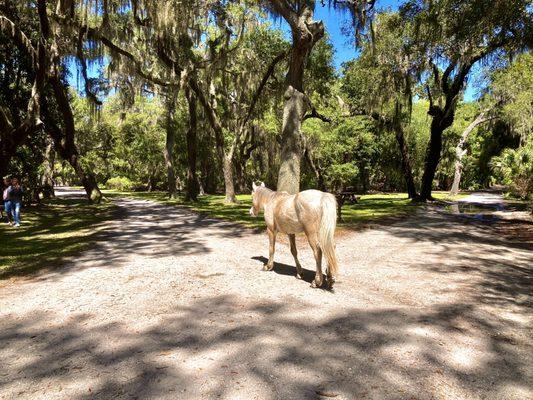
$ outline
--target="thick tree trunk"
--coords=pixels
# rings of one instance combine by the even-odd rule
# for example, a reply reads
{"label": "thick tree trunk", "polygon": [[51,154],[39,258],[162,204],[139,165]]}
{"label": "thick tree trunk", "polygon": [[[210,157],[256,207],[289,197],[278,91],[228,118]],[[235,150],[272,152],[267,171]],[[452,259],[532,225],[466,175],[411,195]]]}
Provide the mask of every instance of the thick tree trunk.
{"label": "thick tree trunk", "polygon": [[444,129],[441,123],[442,119],[438,116],[434,116],[431,123],[430,138],[427,146],[424,165],[424,172],[422,178],[420,197],[423,200],[432,200],[431,191],[432,193],[433,182],[438,164],[439,163],[442,149],[442,136]]}
{"label": "thick tree trunk", "polygon": [[414,182],[411,163],[403,129],[401,125],[397,124],[395,128],[395,134],[396,138],[401,154],[401,158],[402,174],[403,172],[409,199],[417,199],[418,196]]}
{"label": "thick tree trunk", "polygon": [[488,110],[485,110],[480,113],[473,122],[471,122],[463,132],[461,136],[460,140],[455,150],[456,155],[454,179],[450,193],[450,195],[454,196],[458,194],[460,186],[460,183],[463,167],[462,159],[466,153],[465,145],[466,145],[468,138],[470,134],[474,129],[477,126],[484,122],[491,119],[485,116]]}
{"label": "thick tree trunk", "polygon": [[53,140],[48,137],[47,139],[47,143],[44,155],[43,169],[43,173],[41,181],[43,196],[47,198],[55,197],[53,176],[54,168],[55,154],[53,146]]}
{"label": "thick tree trunk", "polygon": [[[433,182],[438,164],[440,160],[442,148],[442,135],[445,130],[453,124],[454,120],[458,96],[462,89],[467,76],[473,64],[482,58],[482,54],[467,60],[461,64],[451,63],[445,70],[441,77],[439,77],[438,67],[434,66],[434,83],[440,86],[442,92],[445,96],[445,102],[443,106],[438,105],[434,103],[429,85],[426,86],[430,104],[428,113],[432,118],[430,130],[430,137],[426,152],[425,161],[425,167],[423,175],[420,195],[420,199],[424,201],[428,200],[432,200],[431,191],[432,193]],[[450,76],[455,69],[457,71],[452,80]]]}
{"label": "thick tree trunk", "polygon": [[300,167],[302,152],[301,135],[300,130],[301,124],[301,120],[305,112],[304,94],[290,86],[285,92],[285,101],[283,117],[281,151],[280,155],[281,161],[278,175],[277,188],[278,191],[285,191],[289,193],[294,194],[299,192],[300,178]]}
{"label": "thick tree trunk", "polygon": [[173,125],[173,118],[175,102],[175,97],[170,93],[167,102],[166,134],[166,140],[164,152],[164,156],[167,173],[167,187],[169,198],[177,198],[176,181],[174,166],[174,155],[175,133]]}
{"label": "thick tree trunk", "polygon": [[233,173],[233,162],[232,157],[228,155],[224,155],[223,166],[223,173],[225,185],[225,203],[235,203],[236,201]]}
{"label": "thick tree trunk", "polygon": [[307,104],[304,93],[303,82],[305,63],[314,45],[324,34],[324,28],[322,22],[313,21],[313,12],[311,7],[303,6],[299,14],[286,7],[285,3],[280,1],[273,1],[273,5],[291,26],[292,36],[292,46],[287,77],[287,88],[284,95],[285,101],[283,116],[281,151],[281,160],[278,177],[277,191],[285,191],[292,194],[299,192],[300,186],[300,167],[303,151],[300,132],[301,122],[306,110]]}
{"label": "thick tree trunk", "polygon": [[190,201],[196,201],[199,193],[199,186],[196,171],[197,147],[197,111],[196,98],[192,92],[186,87],[185,94],[187,99],[189,116],[189,126],[186,134],[188,167],[187,174],[187,180],[186,199]]}

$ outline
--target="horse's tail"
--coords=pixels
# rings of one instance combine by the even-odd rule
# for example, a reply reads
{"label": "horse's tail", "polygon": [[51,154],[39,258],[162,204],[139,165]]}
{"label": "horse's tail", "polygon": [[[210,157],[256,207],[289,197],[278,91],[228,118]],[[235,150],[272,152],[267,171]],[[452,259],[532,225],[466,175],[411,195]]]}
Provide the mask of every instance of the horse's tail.
{"label": "horse's tail", "polygon": [[337,214],[337,205],[335,197],[331,194],[328,193],[323,196],[321,201],[322,213],[318,235],[320,247],[328,263],[328,271],[334,278],[337,274],[338,270],[338,263],[335,251],[334,234],[336,226]]}

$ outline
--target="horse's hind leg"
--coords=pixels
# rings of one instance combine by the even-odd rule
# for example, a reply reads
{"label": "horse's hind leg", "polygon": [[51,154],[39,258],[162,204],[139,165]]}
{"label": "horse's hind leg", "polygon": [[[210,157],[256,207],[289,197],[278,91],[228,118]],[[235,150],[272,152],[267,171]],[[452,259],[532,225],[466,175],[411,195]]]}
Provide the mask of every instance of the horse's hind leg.
{"label": "horse's hind leg", "polygon": [[263,270],[268,271],[272,270],[274,265],[274,256],[275,248],[276,234],[275,230],[267,229],[269,238],[269,259],[267,263],[263,268]]}
{"label": "horse's hind leg", "polygon": [[318,242],[318,238],[316,233],[308,234],[308,240],[314,254],[316,262],[316,271],[315,278],[312,283],[311,286],[315,288],[321,287],[323,283],[323,277],[321,265],[322,263],[322,251],[319,246]]}
{"label": "horse's hind leg", "polygon": [[329,265],[328,266],[326,274],[326,283],[327,287],[329,290],[333,289],[333,286],[335,282],[335,278],[331,273]]}
{"label": "horse's hind leg", "polygon": [[296,272],[297,270],[296,278],[298,279],[302,279],[303,273],[303,271],[297,257],[297,251],[295,239],[295,235],[294,234],[290,234],[287,236],[289,236],[291,252],[294,258],[296,265]]}

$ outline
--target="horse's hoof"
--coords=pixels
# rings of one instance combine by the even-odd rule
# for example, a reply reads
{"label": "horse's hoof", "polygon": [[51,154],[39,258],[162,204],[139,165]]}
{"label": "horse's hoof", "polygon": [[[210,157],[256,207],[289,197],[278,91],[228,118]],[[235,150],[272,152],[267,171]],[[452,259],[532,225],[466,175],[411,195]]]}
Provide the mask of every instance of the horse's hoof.
{"label": "horse's hoof", "polygon": [[301,274],[297,273],[296,275],[296,279],[297,279],[301,280],[302,278]]}
{"label": "horse's hoof", "polygon": [[322,284],[318,285],[315,280],[313,280],[311,284],[311,287],[314,288],[319,288],[322,286],[320,285]]}
{"label": "horse's hoof", "polygon": [[269,266],[270,265],[266,264],[263,267],[263,271],[271,271],[273,269],[273,265]]}

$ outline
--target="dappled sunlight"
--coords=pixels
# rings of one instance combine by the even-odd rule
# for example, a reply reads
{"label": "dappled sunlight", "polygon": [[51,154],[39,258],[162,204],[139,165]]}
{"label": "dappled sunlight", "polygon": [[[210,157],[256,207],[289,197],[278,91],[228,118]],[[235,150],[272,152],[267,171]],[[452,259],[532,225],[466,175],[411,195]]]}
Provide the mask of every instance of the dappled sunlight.
{"label": "dappled sunlight", "polygon": [[[443,383],[467,397],[481,397],[501,390],[511,400],[521,392],[507,386],[511,382],[526,384],[527,360],[519,357],[515,349],[488,335],[495,326],[486,326],[487,322],[458,303],[421,310],[369,308],[365,309],[352,308],[330,314],[314,321],[294,311],[310,309],[307,303],[285,304],[264,298],[244,305],[237,296],[203,296],[178,308],[165,306],[163,318],[140,315],[141,319],[108,324],[97,315],[73,314],[65,320],[49,312],[39,312],[33,315],[5,316],[0,320],[0,340],[8,345],[0,349],[0,362],[8,368],[0,380],[1,392],[27,394],[59,393],[71,399],[106,398],[115,395],[171,398],[180,394],[189,398],[233,398],[253,387],[258,398],[314,398],[317,391],[329,391],[344,399],[364,397],[371,389],[374,397],[394,399],[433,393],[437,395]],[[457,332],[448,318],[451,312],[459,320],[473,327],[466,332]],[[423,329],[432,331],[434,335],[420,335]],[[40,327],[45,319],[49,321],[45,331]],[[503,365],[498,361],[502,359],[514,360]],[[12,379],[19,370],[18,380]]]}
{"label": "dappled sunlight", "polygon": [[117,208],[111,204],[95,206],[87,204],[86,200],[80,199],[66,199],[62,198],[47,202],[35,207],[30,207],[23,210],[23,219],[21,227],[17,229],[4,224],[0,225],[0,279],[15,276],[25,275],[45,269],[53,269],[61,265],[62,261],[73,254],[89,247],[98,240],[98,235],[107,221],[114,218]]}
{"label": "dappled sunlight", "polygon": [[339,399],[370,398],[386,399],[436,397],[522,399],[528,388],[530,357],[528,349],[531,296],[530,255],[525,241],[507,235],[504,226],[470,222],[424,207],[396,221],[374,223],[369,229],[339,235],[336,242],[341,272],[334,291],[310,289],[314,273],[313,254],[306,244],[298,243],[299,257],[304,267],[303,280],[294,279],[296,270],[287,243],[280,241],[273,272],[261,272],[268,250],[266,237],[240,225],[178,207],[135,198],[114,199],[120,209],[93,238],[95,246],[66,261],[62,268],[42,274],[24,284],[6,286],[0,295],[0,364],[6,366],[0,377],[0,391],[10,397],[32,398],[47,395],[72,399],[143,398],[249,398],[251,393],[259,399],[313,399],[325,393]]}

